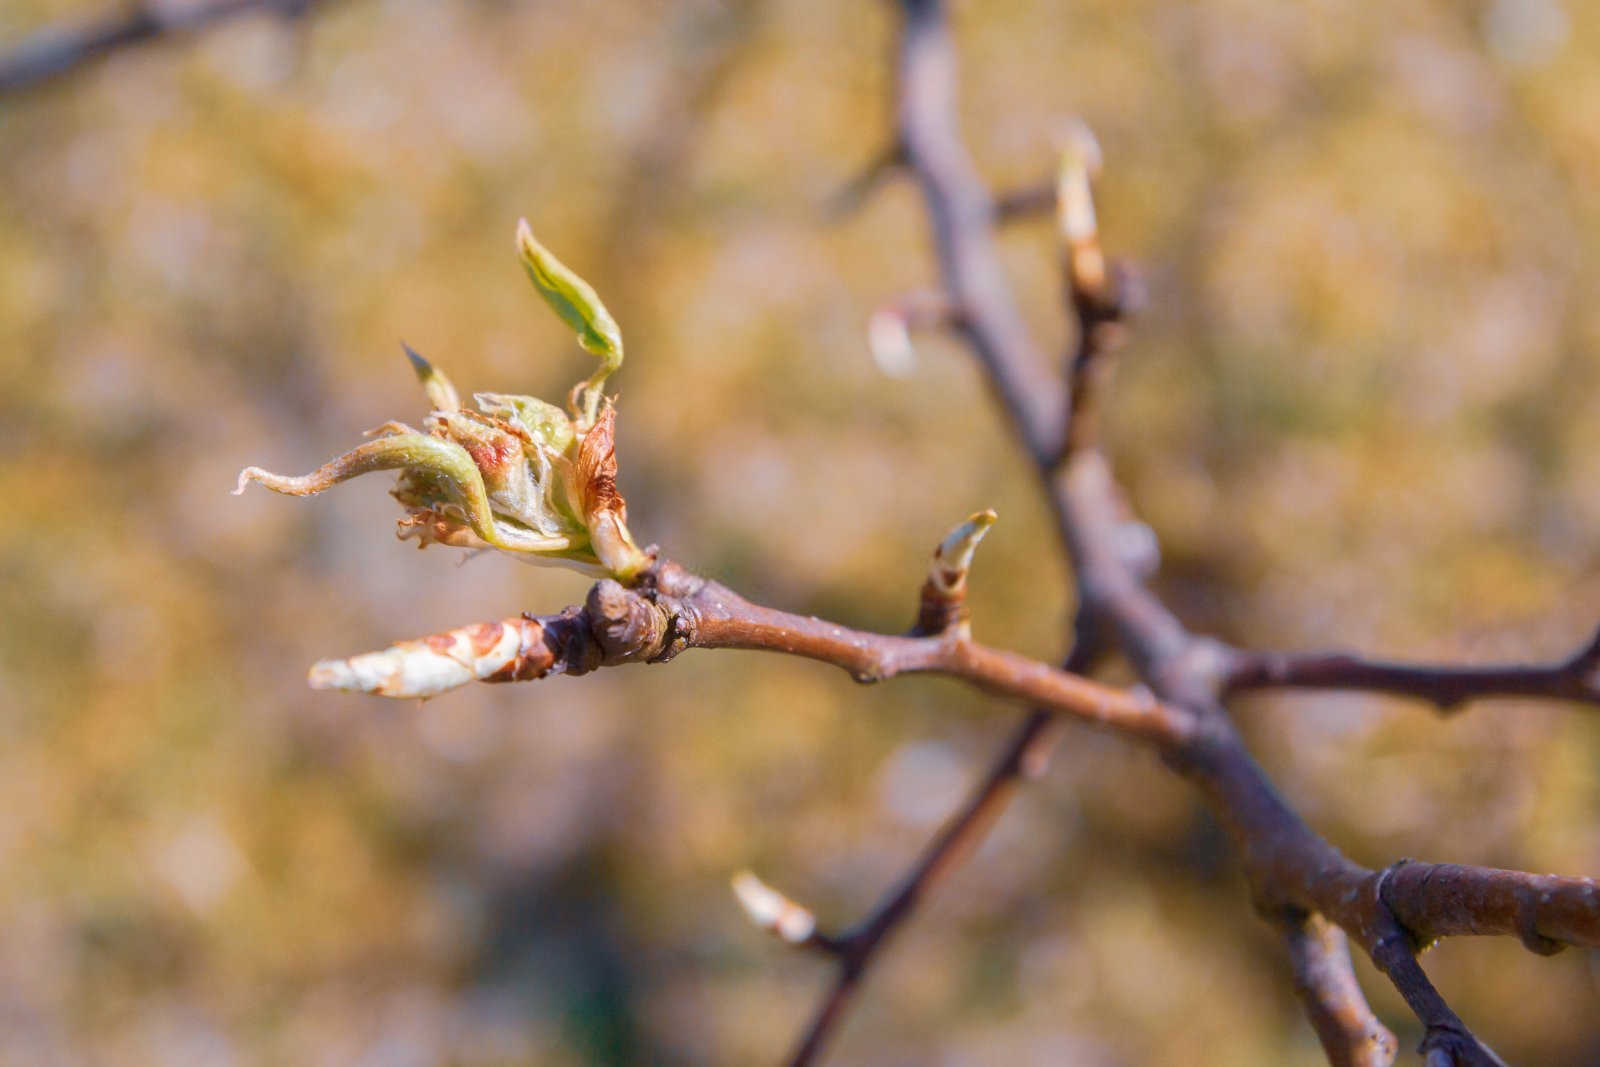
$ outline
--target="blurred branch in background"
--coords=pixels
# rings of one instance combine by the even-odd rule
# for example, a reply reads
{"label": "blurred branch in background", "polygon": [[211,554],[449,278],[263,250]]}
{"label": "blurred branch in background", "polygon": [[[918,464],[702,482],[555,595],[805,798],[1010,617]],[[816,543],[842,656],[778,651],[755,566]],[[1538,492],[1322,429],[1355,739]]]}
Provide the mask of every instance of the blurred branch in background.
{"label": "blurred branch in background", "polygon": [[197,0],[193,2],[152,1],[135,5],[126,13],[79,26],[58,26],[41,30],[0,57],[0,94],[31,89],[128,48],[165,39],[186,36],[237,17],[259,13],[295,20],[327,0]]}
{"label": "blurred branch in background", "polygon": [[1600,630],[1593,638],[1566,661],[1548,666],[1500,665],[1464,666],[1393,663],[1340,653],[1290,653],[1232,650],[1228,655],[1226,689],[1236,691],[1267,688],[1364,690],[1420,699],[1434,703],[1443,713],[1453,711],[1469,700],[1499,697],[1532,697],[1588,703],[1600,703]]}
{"label": "blurred branch in background", "polygon": [[1008,804],[1014,791],[1024,778],[1036,778],[1047,769],[1049,748],[1055,739],[1053,714],[1039,709],[1030,712],[1005,745],[1004,750],[956,814],[951,817],[897,886],[883,897],[869,915],[843,935],[831,936],[815,934],[806,942],[836,958],[838,970],[831,987],[802,1034],[788,1061],[790,1067],[804,1067],[817,1061],[833,1032],[837,1029],[870,964],[887,941],[950,870],[974,852]]}

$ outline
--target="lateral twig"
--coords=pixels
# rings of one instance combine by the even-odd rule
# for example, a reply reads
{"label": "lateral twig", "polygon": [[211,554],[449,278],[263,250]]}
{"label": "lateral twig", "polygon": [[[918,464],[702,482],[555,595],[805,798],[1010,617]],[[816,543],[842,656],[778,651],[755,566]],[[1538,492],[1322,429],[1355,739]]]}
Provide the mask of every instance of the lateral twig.
{"label": "lateral twig", "polygon": [[1037,709],[1029,713],[1008,740],[998,759],[893,890],[883,897],[868,916],[846,934],[827,940],[829,954],[837,958],[838,968],[829,990],[802,1034],[787,1062],[792,1067],[802,1067],[814,1063],[851,1004],[864,974],[894,931],[906,921],[926,895],[983,840],[1010,800],[1021,779],[1042,773],[1052,738],[1053,714]]}
{"label": "lateral twig", "polygon": [[273,13],[285,17],[298,17],[323,0],[216,0],[202,5],[180,5],[169,12],[156,4],[139,4],[126,12],[78,27],[54,27],[42,30],[0,59],[0,94],[27,89],[57,78],[121,50],[165,38],[191,34],[236,17],[257,12]]}
{"label": "lateral twig", "polygon": [[1497,697],[1536,697],[1600,705],[1600,629],[1588,643],[1566,660],[1552,664],[1463,665],[1413,664],[1365,658],[1346,653],[1293,653],[1235,650],[1229,653],[1225,684],[1229,691],[1237,692],[1269,688],[1366,690],[1422,699],[1448,713],[1470,700]]}

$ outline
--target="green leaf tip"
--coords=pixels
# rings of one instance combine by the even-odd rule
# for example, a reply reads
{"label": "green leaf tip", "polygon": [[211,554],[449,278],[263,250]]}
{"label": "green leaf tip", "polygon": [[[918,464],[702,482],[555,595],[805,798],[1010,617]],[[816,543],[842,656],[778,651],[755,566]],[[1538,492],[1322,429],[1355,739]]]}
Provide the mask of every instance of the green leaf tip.
{"label": "green leaf tip", "polygon": [[621,365],[624,353],[620,329],[592,287],[563,263],[535,238],[526,218],[518,223],[516,239],[519,254],[527,273],[542,297],[555,313],[575,331],[580,345],[601,359],[601,365],[581,387],[583,393],[581,424],[584,429],[593,424],[598,414],[604,382]]}
{"label": "green leaf tip", "polygon": [[407,344],[402,340],[402,347],[415,372],[429,402],[434,410],[449,412],[459,411],[461,405],[455,388],[446,376]]}
{"label": "green leaf tip", "polygon": [[623,345],[620,329],[592,287],[563,263],[535,238],[527,220],[519,220],[517,232],[517,247],[524,266],[539,293],[560,318],[575,330],[579,342],[584,348],[602,359],[610,370],[615,370],[623,359]]}

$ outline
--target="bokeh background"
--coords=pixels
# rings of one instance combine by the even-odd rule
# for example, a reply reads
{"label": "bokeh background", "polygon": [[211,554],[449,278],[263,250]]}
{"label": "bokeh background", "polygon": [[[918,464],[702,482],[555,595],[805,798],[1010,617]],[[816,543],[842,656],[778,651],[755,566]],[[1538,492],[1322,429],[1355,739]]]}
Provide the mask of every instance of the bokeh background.
{"label": "bokeh background", "polygon": [[[973,574],[979,636],[1044,657],[1060,655],[1073,592],[1030,475],[961,347],[927,337],[909,377],[880,371],[864,342],[871,309],[935,279],[916,192],[893,183],[846,221],[828,221],[827,198],[884,145],[894,24],[889,5],[776,0],[683,3],[342,0],[295,21],[246,18],[183,42],[144,47],[0,103],[0,494],[12,512],[0,540],[0,1065],[750,1064],[776,1062],[811,1010],[829,970],[748,927],[725,886],[749,865],[838,925],[864,912],[953,806],[1020,712],[938,680],[861,688],[822,666],[751,654],[690,654],[667,666],[464,691],[419,706],[306,690],[311,660],[582,597],[582,577],[397,543],[384,475],[309,501],[229,491],[240,466],[307,471],[375,424],[422,414],[401,338],[443,366],[463,388],[560,395],[590,364],[528,287],[511,249],[519,215],[601,290],[629,339],[620,390],[622,486],[639,536],[756,598],[870,628],[906,626],[928,549],[951,522],[982,506],[1002,513]],[[1566,654],[1600,613],[1600,8],[1570,0],[1079,1],[957,4],[967,136],[997,188],[1043,178],[1064,116],[1086,117],[1108,156],[1099,196],[1107,247],[1142,264],[1152,298],[1119,370],[1107,417],[1117,468],[1166,548],[1161,588],[1193,625],[1243,642],[1468,659]],[[1319,1064],[1319,1052],[1216,827],[1153,757],[1111,737],[1071,730],[1052,766],[883,959],[833,1061],[866,1064]],[[1346,694],[1242,702],[1252,747],[1310,821],[1364,863],[1410,857],[1600,875],[1600,723],[1573,708],[1498,701],[1444,721],[1421,706]],[[1600,962],[1578,951],[1537,959],[1511,940],[1461,940],[1425,958],[1444,994],[1511,1062],[1578,1066],[1600,1058]],[[1048,226],[1009,231],[1004,248],[1027,313],[1053,352],[1068,340]],[[0,47],[106,11],[99,0],[9,0],[0,9]],[[1363,965],[1371,998],[1409,1048],[1420,1037],[1395,995]]]}

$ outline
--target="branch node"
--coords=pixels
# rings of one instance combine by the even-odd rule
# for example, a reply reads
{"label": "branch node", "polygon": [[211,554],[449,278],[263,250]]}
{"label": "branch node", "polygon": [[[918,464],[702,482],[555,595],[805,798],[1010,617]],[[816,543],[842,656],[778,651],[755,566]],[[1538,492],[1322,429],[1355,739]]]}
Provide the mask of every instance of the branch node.
{"label": "branch node", "polygon": [[1428,1067],[1508,1067],[1502,1059],[1456,1021],[1429,1025],[1418,1050]]}
{"label": "branch node", "polygon": [[615,580],[607,578],[594,584],[587,595],[585,605],[590,631],[598,643],[604,664],[654,660],[666,648],[669,629],[668,613],[639,594],[627,589]]}
{"label": "branch node", "polygon": [[1541,934],[1537,927],[1539,908],[1544,901],[1533,890],[1525,888],[1518,892],[1515,918],[1517,934],[1524,947],[1535,954],[1547,956],[1557,954],[1568,946],[1565,942],[1552,939]]}

